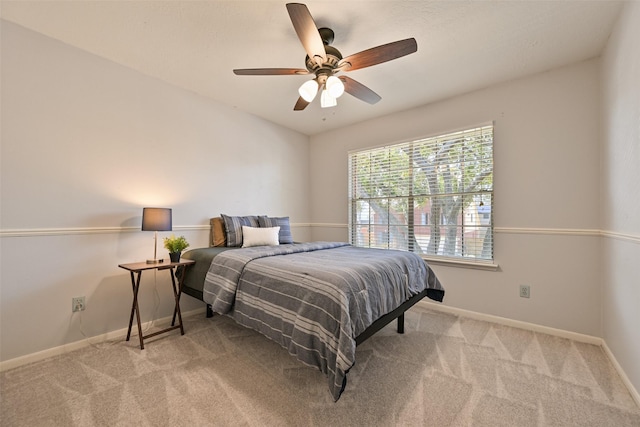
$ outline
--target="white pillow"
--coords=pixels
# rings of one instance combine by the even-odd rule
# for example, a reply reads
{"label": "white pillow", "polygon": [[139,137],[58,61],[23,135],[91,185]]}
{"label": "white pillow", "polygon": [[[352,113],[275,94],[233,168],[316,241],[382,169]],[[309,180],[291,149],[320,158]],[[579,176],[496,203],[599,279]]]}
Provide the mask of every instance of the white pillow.
{"label": "white pillow", "polygon": [[279,226],[273,227],[259,228],[246,226],[242,225],[243,241],[242,247],[263,246],[272,246],[279,245],[279,232],[280,228]]}

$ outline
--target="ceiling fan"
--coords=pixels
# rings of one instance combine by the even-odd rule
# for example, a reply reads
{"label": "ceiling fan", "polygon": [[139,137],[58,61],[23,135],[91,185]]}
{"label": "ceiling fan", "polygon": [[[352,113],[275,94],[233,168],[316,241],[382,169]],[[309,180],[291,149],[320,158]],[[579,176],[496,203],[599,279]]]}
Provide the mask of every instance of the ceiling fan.
{"label": "ceiling fan", "polygon": [[336,76],[340,71],[348,72],[386,62],[413,53],[417,51],[417,44],[414,38],[405,39],[371,48],[343,58],[342,54],[330,44],[334,41],[334,32],[328,28],[317,28],[315,23],[306,5],[298,3],[287,3],[286,7],[295,30],[307,53],[305,61],[306,69],[276,68],[234,69],[235,75],[303,75],[314,74],[315,78],[304,83],[299,89],[299,98],[294,107],[295,111],[304,110],[311,101],[321,92],[321,107],[329,107],[337,105],[336,99],[346,92],[355,97],[370,104],[375,104],[382,98],[371,89],[351,78],[346,76]]}

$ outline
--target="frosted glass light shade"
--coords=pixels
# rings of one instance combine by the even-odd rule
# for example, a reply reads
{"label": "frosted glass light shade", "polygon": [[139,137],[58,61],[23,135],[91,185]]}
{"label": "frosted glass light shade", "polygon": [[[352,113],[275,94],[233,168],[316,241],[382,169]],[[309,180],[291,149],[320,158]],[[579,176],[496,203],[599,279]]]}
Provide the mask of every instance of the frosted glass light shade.
{"label": "frosted glass light shade", "polygon": [[298,91],[300,95],[305,101],[310,102],[314,99],[318,91],[318,84],[316,80],[309,80],[301,85]]}
{"label": "frosted glass light shade", "polygon": [[332,107],[337,105],[337,101],[336,98],[330,95],[327,89],[322,90],[321,99],[321,107],[324,108]]}
{"label": "frosted glass light shade", "polygon": [[334,76],[330,76],[327,80],[325,85],[328,92],[333,98],[339,98],[344,92],[344,85],[342,81],[338,77]]}

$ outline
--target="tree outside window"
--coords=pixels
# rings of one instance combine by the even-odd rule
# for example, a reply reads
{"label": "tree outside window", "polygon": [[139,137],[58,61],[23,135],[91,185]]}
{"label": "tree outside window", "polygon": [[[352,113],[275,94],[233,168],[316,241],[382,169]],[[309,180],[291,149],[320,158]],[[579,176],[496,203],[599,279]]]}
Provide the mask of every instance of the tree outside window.
{"label": "tree outside window", "polygon": [[487,261],[493,260],[493,226],[492,217],[493,195],[493,125],[398,144],[349,153],[349,177],[350,233],[351,243],[358,246],[406,250],[430,256],[472,259]]}

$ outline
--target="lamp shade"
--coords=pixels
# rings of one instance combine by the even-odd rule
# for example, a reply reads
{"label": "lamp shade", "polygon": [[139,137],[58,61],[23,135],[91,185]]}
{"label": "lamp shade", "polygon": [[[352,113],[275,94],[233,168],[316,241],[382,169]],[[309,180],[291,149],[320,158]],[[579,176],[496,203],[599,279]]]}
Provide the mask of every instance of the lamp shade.
{"label": "lamp shade", "polygon": [[152,208],[143,208],[142,225],[142,231],[172,231],[172,210],[169,208]]}

